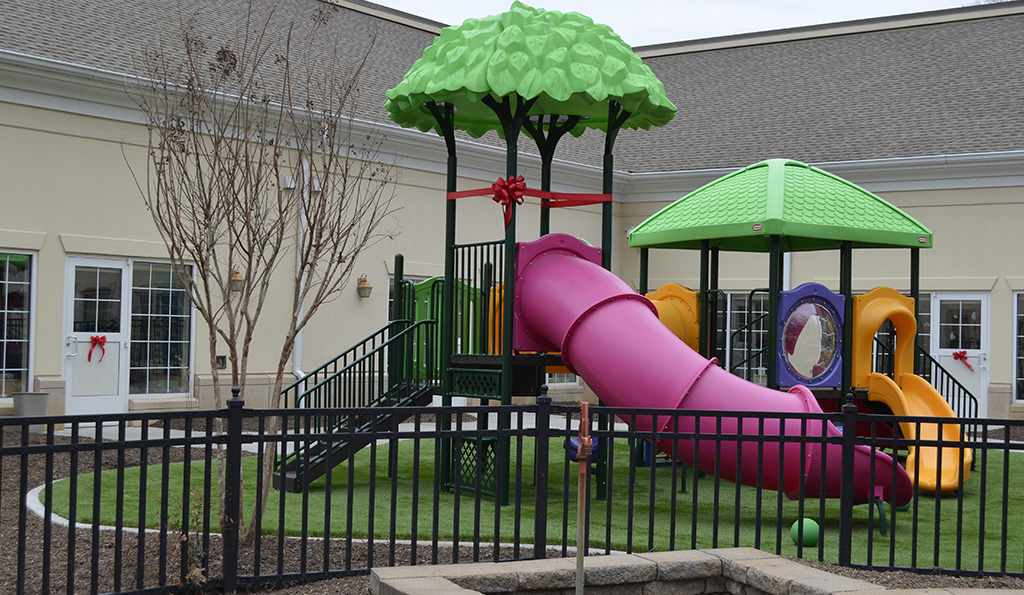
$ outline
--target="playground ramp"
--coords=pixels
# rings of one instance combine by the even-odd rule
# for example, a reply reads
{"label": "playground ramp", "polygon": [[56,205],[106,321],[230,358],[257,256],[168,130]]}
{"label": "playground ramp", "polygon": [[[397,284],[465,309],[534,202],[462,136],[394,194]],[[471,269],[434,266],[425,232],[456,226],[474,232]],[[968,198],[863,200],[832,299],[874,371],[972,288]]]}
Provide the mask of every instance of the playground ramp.
{"label": "playground ramp", "polygon": [[[688,347],[660,322],[651,303],[614,275],[594,263],[585,244],[567,234],[550,234],[530,244],[521,245],[517,255],[517,310],[525,335],[533,338],[535,348],[561,352],[565,363],[585,380],[602,400],[613,407],[638,407],[706,411],[820,413],[821,409],[808,388],[796,387],[788,393],[772,390],[746,381],[726,371]],[[659,441],[657,448],[709,473],[719,472],[723,478],[757,486],[760,461],[766,469],[778,469],[781,461],[785,474],[764,473],[760,485],[796,497],[802,488],[805,497],[839,497],[840,473],[841,446],[778,441],[768,442],[688,439]],[[879,498],[902,505],[910,501],[913,491],[909,476],[889,455],[858,444],[855,459],[854,498],[867,503]],[[732,418],[709,417],[680,417],[679,431],[715,434],[799,436],[840,435],[830,422],[818,420],[756,418],[738,415]],[[667,429],[672,418],[638,418],[635,430]],[[823,482],[820,477],[823,456],[829,465]],[[742,467],[736,468],[737,450],[742,450]]]}
{"label": "playground ramp", "polygon": [[[882,374],[872,372],[869,376],[868,399],[885,404],[897,415],[916,417],[931,417],[956,418],[955,414],[941,394],[926,380],[916,375],[907,373],[900,374],[898,382]],[[920,489],[931,492],[958,490],[969,477],[973,454],[971,450],[957,447],[911,446],[905,463],[907,471]],[[958,423],[943,424],[900,422],[900,429],[904,437],[911,440],[935,441],[940,439],[951,442],[960,442],[964,439],[963,426]]]}

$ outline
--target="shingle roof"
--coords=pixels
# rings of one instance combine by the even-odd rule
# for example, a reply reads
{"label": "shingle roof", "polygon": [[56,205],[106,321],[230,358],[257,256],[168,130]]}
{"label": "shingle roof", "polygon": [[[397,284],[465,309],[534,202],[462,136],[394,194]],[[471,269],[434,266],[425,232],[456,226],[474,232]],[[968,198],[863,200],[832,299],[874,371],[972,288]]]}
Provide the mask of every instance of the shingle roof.
{"label": "shingle roof", "polygon": [[[669,126],[649,131],[622,131],[616,144],[616,169],[647,172],[739,167],[777,156],[815,162],[1015,150],[1024,149],[1024,42],[1024,1],[991,6],[1018,7],[1019,14],[833,35],[825,27],[816,38],[654,56],[644,61],[665,84],[669,99],[680,109]],[[195,23],[213,41],[232,33],[245,16],[248,0],[76,0],[5,0],[0,21],[0,49],[115,71],[135,72],[134,60],[142,49],[172,38],[181,19],[202,11]],[[316,0],[269,0],[282,22],[294,21],[301,29],[318,9],[327,11],[331,36],[340,39],[342,55],[358,55],[370,30],[378,33],[361,85],[360,117],[387,123],[383,92],[396,85],[435,37],[424,29]],[[600,166],[604,135],[591,131],[578,138],[563,138],[555,158]],[[961,14],[994,9],[972,7],[945,12]],[[326,52],[327,37],[313,39]],[[523,141],[522,150],[536,152],[531,142]],[[375,6],[364,0],[344,0],[363,6]],[[492,132],[482,140],[499,144]],[[426,27],[437,23],[419,19]]]}
{"label": "shingle roof", "polygon": [[1024,149],[1024,14],[1005,16],[655,57],[644,60],[664,83],[669,97],[678,107],[677,117],[664,128],[642,135],[626,132],[619,138],[616,166],[633,171],[667,171],[741,166],[781,155],[803,161],[817,162],[1014,150]]}
{"label": "shingle roof", "polygon": [[[5,0],[0,25],[0,48],[36,56],[118,72],[143,74],[137,64],[144,50],[160,47],[171,50],[178,49],[182,22],[193,21],[196,28],[215,48],[231,39],[247,17],[249,0],[218,0],[214,2],[194,0]],[[294,23],[293,40],[312,41],[314,52],[322,56],[333,55],[332,43],[337,41],[340,55],[353,61],[365,53],[369,38],[377,34],[369,56],[369,67],[363,71],[358,116],[383,122],[388,120],[384,108],[384,91],[397,83],[434,36],[424,30],[317,0],[254,0],[254,21],[261,23],[272,6],[274,22],[282,25]],[[326,17],[326,34],[310,36],[316,18]],[[285,26],[271,27],[271,34],[284,35]],[[422,21],[429,28],[432,21]]]}

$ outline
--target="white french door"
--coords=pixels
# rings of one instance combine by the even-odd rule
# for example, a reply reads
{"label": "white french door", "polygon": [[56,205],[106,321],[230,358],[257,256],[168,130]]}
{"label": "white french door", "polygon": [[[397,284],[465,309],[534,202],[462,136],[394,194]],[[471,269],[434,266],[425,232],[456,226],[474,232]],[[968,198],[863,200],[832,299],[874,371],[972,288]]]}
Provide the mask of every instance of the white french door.
{"label": "white french door", "polygon": [[128,262],[123,259],[72,257],[67,260],[65,307],[65,378],[67,382],[66,413],[71,414],[123,412],[127,410],[128,325],[130,280]]}
{"label": "white french door", "polygon": [[978,399],[979,416],[988,417],[987,392],[989,380],[989,345],[990,341],[989,296],[988,292],[976,292],[948,293],[938,292],[932,295],[931,311],[932,353],[942,366],[947,370]]}

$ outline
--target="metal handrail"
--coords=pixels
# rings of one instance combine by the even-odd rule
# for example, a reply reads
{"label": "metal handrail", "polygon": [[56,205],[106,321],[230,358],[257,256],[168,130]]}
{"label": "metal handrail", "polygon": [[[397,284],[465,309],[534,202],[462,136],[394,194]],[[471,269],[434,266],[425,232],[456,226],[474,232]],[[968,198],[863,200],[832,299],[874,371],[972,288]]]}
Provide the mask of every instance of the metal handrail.
{"label": "metal handrail", "polygon": [[768,312],[754,317],[754,296],[758,293],[765,293],[770,290],[763,288],[757,288],[750,291],[747,302],[748,323],[731,332],[729,345],[730,355],[736,338],[742,333],[746,333],[746,338],[744,350],[746,357],[738,362],[730,362],[730,372],[734,373],[745,365],[742,376],[745,380],[752,381],[750,363],[768,352],[767,348],[751,352],[751,348],[754,329],[762,320],[768,317]]}
{"label": "metal handrail", "polygon": [[[943,397],[957,416],[963,418],[977,418],[979,414],[979,407],[977,398],[960,382],[920,345],[915,345],[918,355],[922,357],[928,366],[927,372],[921,374]],[[891,362],[893,355],[892,350],[875,336],[875,347],[883,357],[882,372],[891,377],[894,373],[894,367]]]}

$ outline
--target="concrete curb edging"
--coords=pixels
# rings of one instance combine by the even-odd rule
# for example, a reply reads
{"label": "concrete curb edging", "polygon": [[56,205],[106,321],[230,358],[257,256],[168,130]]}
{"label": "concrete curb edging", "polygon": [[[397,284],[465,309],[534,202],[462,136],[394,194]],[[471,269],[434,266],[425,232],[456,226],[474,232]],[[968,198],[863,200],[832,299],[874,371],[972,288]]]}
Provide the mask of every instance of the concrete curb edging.
{"label": "concrete curb edging", "polygon": [[[785,558],[751,548],[733,548],[587,557],[585,569],[586,595],[690,595],[713,594],[746,595],[961,595],[987,591],[979,589],[931,589],[889,590],[872,583],[835,575]],[[376,568],[371,571],[371,590],[374,595],[473,595],[506,594],[535,595],[572,595],[575,591],[575,558],[551,558],[547,559],[497,563],[489,562],[449,565]]]}

